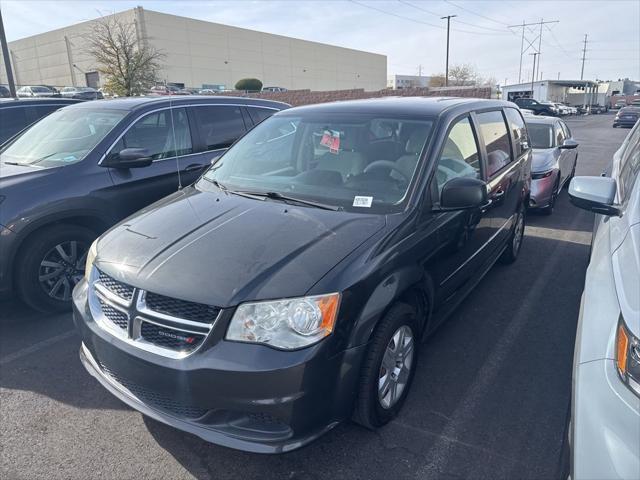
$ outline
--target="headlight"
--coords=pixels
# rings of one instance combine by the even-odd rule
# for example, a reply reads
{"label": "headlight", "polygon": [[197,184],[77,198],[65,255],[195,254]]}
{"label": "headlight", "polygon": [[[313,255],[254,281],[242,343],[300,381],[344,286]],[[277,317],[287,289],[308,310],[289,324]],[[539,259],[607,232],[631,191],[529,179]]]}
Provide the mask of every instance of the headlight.
{"label": "headlight", "polygon": [[533,179],[541,179],[546,178],[551,176],[553,172],[553,170],[547,170],[549,171],[539,172],[532,172],[531,177]]}
{"label": "headlight", "polygon": [[340,299],[340,293],[333,294],[241,304],[237,309],[231,321],[225,339],[243,342],[265,344],[278,348],[290,350],[305,347],[315,343],[332,333],[336,320]]}
{"label": "headlight", "polygon": [[97,238],[91,245],[87,253],[85,268],[85,278],[89,278],[91,271],[92,266],[96,256],[97,250]]}
{"label": "headlight", "polygon": [[640,396],[640,341],[627,328],[621,316],[618,325],[616,340],[615,358],[618,372],[622,380],[636,395]]}

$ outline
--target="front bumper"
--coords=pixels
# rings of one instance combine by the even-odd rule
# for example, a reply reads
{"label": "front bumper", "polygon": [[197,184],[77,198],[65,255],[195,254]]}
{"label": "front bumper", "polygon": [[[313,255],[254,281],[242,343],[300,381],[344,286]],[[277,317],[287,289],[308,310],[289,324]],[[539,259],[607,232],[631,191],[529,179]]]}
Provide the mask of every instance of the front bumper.
{"label": "front bumper", "polygon": [[557,178],[557,172],[554,171],[549,177],[538,179],[532,179],[531,184],[529,208],[542,208],[547,207],[550,203],[553,195],[553,191]]}
{"label": "front bumper", "polygon": [[327,355],[326,341],[300,351],[284,352],[263,346],[224,341],[225,321],[217,324],[201,348],[187,357],[175,359],[142,350],[124,342],[101,328],[92,318],[88,307],[86,282],[82,282],[74,291],[74,320],[82,338],[80,357],[85,368],[110,392],[132,407],[146,415],[176,428],[196,435],[207,441],[232,448],[259,453],[282,453],[298,448],[314,440],[351,414],[356,393],[360,366],[366,344],[331,356]]}
{"label": "front bumper", "polygon": [[640,399],[636,396],[621,382],[615,369],[614,361],[610,359],[602,359],[578,365],[574,374],[574,399],[571,429],[572,467],[572,480],[591,479],[640,479]]}

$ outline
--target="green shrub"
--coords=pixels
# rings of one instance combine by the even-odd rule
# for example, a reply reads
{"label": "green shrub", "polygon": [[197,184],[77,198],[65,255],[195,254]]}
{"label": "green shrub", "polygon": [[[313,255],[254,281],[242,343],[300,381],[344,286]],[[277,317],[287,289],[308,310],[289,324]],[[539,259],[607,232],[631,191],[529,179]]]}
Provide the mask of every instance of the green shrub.
{"label": "green shrub", "polygon": [[257,92],[261,91],[263,84],[259,79],[253,78],[245,78],[238,81],[235,85],[235,90],[252,91]]}

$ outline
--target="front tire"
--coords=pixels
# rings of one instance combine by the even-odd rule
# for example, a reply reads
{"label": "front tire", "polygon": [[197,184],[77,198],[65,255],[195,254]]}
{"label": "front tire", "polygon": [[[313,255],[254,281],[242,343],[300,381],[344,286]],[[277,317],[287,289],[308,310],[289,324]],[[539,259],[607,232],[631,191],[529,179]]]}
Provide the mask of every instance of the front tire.
{"label": "front tire", "polygon": [[49,227],[37,232],[34,237],[28,240],[17,260],[16,285],[19,294],[24,302],[31,307],[42,312],[55,312],[69,310],[71,306],[71,293],[74,287],[84,275],[84,265],[89,247],[97,235],[92,230],[79,226],[62,224]]}
{"label": "front tire", "polygon": [[514,227],[510,236],[507,247],[499,259],[499,262],[503,264],[510,264],[515,262],[519,254],[524,236],[524,232],[526,223],[526,210],[523,204],[518,211]]}
{"label": "front tire", "polygon": [[353,420],[363,426],[373,430],[387,423],[397,415],[406,399],[414,376],[418,355],[419,330],[417,326],[416,311],[407,304],[401,303],[394,305],[377,326],[364,360],[359,386],[358,396],[354,413]]}

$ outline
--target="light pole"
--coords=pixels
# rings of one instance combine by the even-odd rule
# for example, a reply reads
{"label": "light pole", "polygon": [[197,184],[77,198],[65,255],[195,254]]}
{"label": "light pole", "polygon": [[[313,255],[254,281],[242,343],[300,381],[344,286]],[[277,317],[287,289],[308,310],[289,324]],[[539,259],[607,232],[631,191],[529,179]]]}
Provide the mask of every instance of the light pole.
{"label": "light pole", "polygon": [[537,52],[533,53],[530,54],[534,56],[533,62],[533,67],[531,85],[531,98],[534,98],[534,85],[536,69],[536,57],[540,54]]}
{"label": "light pole", "polygon": [[445,86],[448,86],[449,54],[449,49],[450,27],[450,19],[458,16],[456,15],[449,15],[447,16],[441,17],[441,19],[447,19],[447,31],[446,54],[446,58],[445,81]]}
{"label": "light pole", "polygon": [[1,11],[0,9],[0,40],[2,52],[4,59],[5,66],[7,75],[7,80],[9,87],[10,93],[12,97],[16,98],[16,89],[12,70],[11,61],[8,45],[6,39],[3,21]]}

